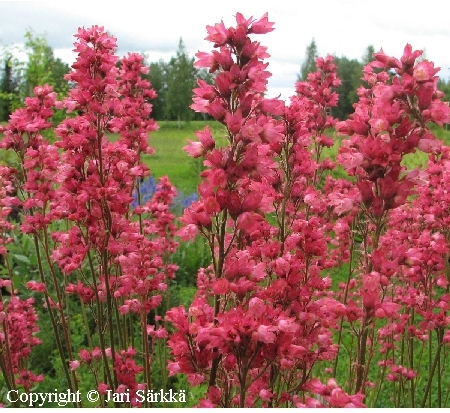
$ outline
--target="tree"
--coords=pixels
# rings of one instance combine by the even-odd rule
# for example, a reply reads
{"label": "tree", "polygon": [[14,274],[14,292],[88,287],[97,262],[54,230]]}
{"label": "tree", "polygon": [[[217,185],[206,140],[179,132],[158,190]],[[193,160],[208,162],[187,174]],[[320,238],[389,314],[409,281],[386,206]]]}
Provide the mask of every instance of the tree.
{"label": "tree", "polygon": [[52,74],[51,84],[56,92],[60,95],[64,95],[64,96],[68,93],[69,89],[69,83],[65,80],[65,76],[70,70],[70,66],[59,58],[55,58],[51,63],[51,66],[50,66]]}
{"label": "tree", "polygon": [[446,81],[445,80],[440,78],[438,81],[437,86],[438,90],[439,90],[444,93],[444,96],[442,100],[449,102],[450,100],[450,80]]}
{"label": "tree", "polygon": [[332,109],[332,115],[342,120],[347,118],[349,114],[354,112],[353,104],[358,100],[357,91],[358,88],[361,84],[362,70],[363,66],[357,59],[351,59],[351,60],[344,56],[340,57],[334,57],[337,68],[337,73],[342,82],[337,91],[339,98],[338,105]]}
{"label": "tree", "polygon": [[150,68],[148,76],[148,79],[151,83],[153,88],[157,94],[156,99],[152,101],[153,106],[152,113],[152,117],[156,120],[161,120],[165,118],[165,113],[167,86],[168,64],[161,60],[158,62],[154,62],[149,65]]}
{"label": "tree", "polygon": [[50,46],[48,46],[46,39],[35,35],[31,30],[28,30],[25,35],[26,40],[25,45],[25,51],[28,57],[28,61],[25,67],[24,80],[25,94],[28,96],[32,95],[34,88],[38,85],[47,83],[51,83],[52,77],[51,66],[51,62],[53,59],[53,52]]}
{"label": "tree", "polygon": [[375,50],[373,45],[369,45],[366,50],[365,54],[362,57],[362,62],[363,66],[367,65],[369,63],[374,60],[374,56]]}
{"label": "tree", "polygon": [[[172,119],[178,120],[178,115],[176,111],[181,108],[183,112],[192,102],[192,87],[196,87],[196,79],[199,78],[211,85],[214,77],[205,69],[198,69],[193,66],[194,59],[189,59],[186,54],[180,58],[180,47],[176,56],[172,57],[169,63],[160,60],[157,62],[147,63],[150,69],[146,77],[151,83],[153,88],[157,94],[157,98],[152,101],[153,107],[152,116],[155,120]],[[180,114],[180,120],[206,120],[210,115],[190,112],[187,118]],[[183,93],[181,94],[179,86],[180,78],[182,82],[186,79],[186,86],[183,82]],[[180,95],[183,99],[179,106],[175,100],[180,98]],[[171,107],[167,109],[168,99],[172,99]],[[171,83],[171,91],[168,97],[168,87]],[[181,48],[184,52],[184,47],[181,42]],[[168,76],[173,76],[170,80]],[[187,85],[189,85],[189,94]],[[174,67],[178,68],[175,71]]]}
{"label": "tree", "polygon": [[63,78],[70,70],[69,66],[60,59],[54,57],[53,49],[49,46],[45,37],[39,35],[35,35],[32,30],[27,30],[25,36],[26,40],[25,45],[25,52],[28,57],[24,71],[24,83],[25,95],[30,96],[36,86],[47,83],[55,88],[53,90],[61,94],[66,94],[68,90],[68,83]]}
{"label": "tree", "polygon": [[[68,82],[63,78],[70,70],[69,66],[60,59],[54,57],[52,48],[49,46],[45,37],[40,35],[36,35],[30,28],[25,35],[25,43],[23,48],[19,48],[10,46],[4,46],[2,53],[1,64],[2,70],[0,84],[0,115],[5,121],[12,111],[23,104],[24,98],[32,95],[35,87],[46,83],[52,86],[57,93],[62,96],[66,95],[69,89]],[[21,59],[24,54],[26,59]]]}
{"label": "tree", "polygon": [[196,84],[197,71],[194,66],[194,59],[189,57],[185,49],[182,39],[180,38],[178,49],[175,57],[172,57],[168,65],[167,83],[166,104],[165,109],[167,119],[178,120],[178,127],[179,129],[181,120],[189,122],[193,117],[193,111],[189,108],[192,101],[192,90]]}
{"label": "tree", "polygon": [[313,38],[309,46],[307,46],[305,54],[305,59],[301,66],[301,73],[297,80],[304,81],[308,78],[307,77],[308,73],[317,71],[315,66],[316,60],[318,56],[317,51],[317,47],[314,38]]}
{"label": "tree", "polygon": [[0,83],[0,120],[4,121],[8,120],[10,114],[12,113],[11,108],[11,101],[13,98],[14,93],[17,93],[17,86],[13,76],[13,72],[12,67],[13,57],[11,53],[7,52],[4,59],[3,64],[3,71]]}

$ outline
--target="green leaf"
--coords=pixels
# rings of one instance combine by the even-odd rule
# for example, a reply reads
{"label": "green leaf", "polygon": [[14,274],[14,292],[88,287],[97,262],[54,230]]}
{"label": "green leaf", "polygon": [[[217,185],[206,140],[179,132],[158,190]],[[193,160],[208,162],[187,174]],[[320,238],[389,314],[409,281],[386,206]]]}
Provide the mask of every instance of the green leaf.
{"label": "green leaf", "polygon": [[30,238],[24,234],[22,238],[22,246],[25,251],[27,251],[30,247]]}
{"label": "green leaf", "polygon": [[14,254],[13,256],[15,260],[22,262],[28,265],[30,265],[30,261],[29,258],[23,255],[19,254]]}

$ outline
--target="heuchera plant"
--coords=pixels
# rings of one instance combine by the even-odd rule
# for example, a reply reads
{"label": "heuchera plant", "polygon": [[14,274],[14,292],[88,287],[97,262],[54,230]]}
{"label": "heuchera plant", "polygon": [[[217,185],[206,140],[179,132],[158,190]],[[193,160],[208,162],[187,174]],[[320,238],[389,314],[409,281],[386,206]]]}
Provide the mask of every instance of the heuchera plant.
{"label": "heuchera plant", "polygon": [[[442,275],[448,264],[446,236],[439,234],[440,223],[429,230],[420,246],[433,239],[432,249],[438,256],[413,272],[434,273],[439,291],[433,291],[430,275],[421,282],[426,296],[433,302],[417,310],[398,297],[411,298],[411,280],[406,284],[402,279],[408,265],[422,266],[424,253],[408,245],[414,239],[404,219],[396,216],[419,185],[429,191],[424,173],[406,170],[402,163],[404,155],[420,150],[430,153],[440,153],[441,143],[435,139],[428,126],[432,122],[440,126],[449,121],[449,106],[439,100],[443,95],[436,88],[436,70],[431,62],[415,60],[422,54],[407,45],[402,60],[388,57],[381,51],[365,69],[363,79],[368,85],[359,89],[360,99],[349,121],[337,123],[329,114],[329,108],[337,104],[335,89],[340,83],[331,57],[317,59],[317,72],[309,75],[307,81],[298,83],[289,107],[279,100],[263,98],[268,77],[265,48],[249,36],[269,32],[274,28],[265,14],[260,20],[246,19],[238,12],[235,27],[227,27],[222,23],[207,27],[209,41],[215,44],[212,53],[198,53],[196,65],[216,74],[213,86],[201,82],[195,91],[193,109],[209,114],[225,126],[228,145],[219,148],[207,128],[197,133],[198,141],[191,141],[185,149],[192,157],[204,157],[206,169],[199,187],[200,200],[187,209],[182,219],[186,226],[177,234],[188,239],[198,233],[208,241],[213,258],[211,267],[199,270],[197,295],[188,311],[181,307],[170,310],[167,316],[177,330],[169,339],[173,361],[169,365],[170,374],[185,373],[192,385],[206,382],[208,391],[200,406],[242,407],[261,406],[360,407],[369,390],[376,385],[369,377],[370,362],[378,348],[386,357],[378,366],[378,380],[400,381],[410,394],[413,406],[416,402],[414,384],[406,387],[405,382],[416,377],[413,362],[414,338],[427,339],[423,325],[437,329],[439,347],[421,404],[425,405],[436,365],[442,366],[439,349],[448,337],[448,274]],[[330,159],[321,159],[324,149],[335,143],[325,132],[332,126],[352,138],[342,143],[337,161],[349,172],[350,180],[336,180],[326,175],[335,165]],[[331,290],[333,269],[346,262],[348,266],[348,280],[336,293]],[[346,336],[354,337],[349,367],[339,365],[339,354]],[[346,382],[338,384],[335,378],[338,372],[350,368]],[[405,356],[393,342],[408,343],[410,357]],[[370,398],[375,404],[382,384]],[[426,222],[434,222],[434,215],[429,213]],[[397,250],[387,245],[399,245]]]}
{"label": "heuchera plant", "polygon": [[[340,84],[332,58],[319,59],[317,72],[310,75],[307,82],[297,84],[297,95],[287,108],[281,100],[263,98],[269,74],[262,59],[268,57],[266,49],[248,37],[253,33],[265,33],[273,29],[266,15],[257,21],[236,14],[237,26],[226,29],[223,23],[208,28],[208,38],[216,48],[211,54],[199,53],[196,65],[217,73],[214,87],[199,81],[199,88],[195,89],[193,109],[208,113],[225,126],[229,145],[218,149],[208,129],[198,133],[199,142],[192,142],[184,149],[194,157],[204,156],[208,169],[202,173],[203,181],[199,187],[200,200],[187,209],[182,219],[186,225],[178,234],[188,237],[199,232],[209,243],[213,257],[212,267],[199,271],[197,296],[187,313],[182,307],[169,311],[167,317],[177,329],[168,342],[175,360],[168,365],[171,373],[185,372],[191,384],[208,383],[207,397],[200,406],[249,407],[261,402],[263,406],[277,406],[285,404],[313,405],[319,401],[298,397],[299,392],[323,394],[331,405],[362,406],[363,394],[347,395],[334,383],[319,392],[311,373],[317,362],[334,359],[338,349],[333,342],[333,328],[345,313],[345,306],[330,296],[331,278],[321,276],[321,271],[334,266],[341,255],[348,257],[348,245],[339,243],[340,248],[328,250],[327,243],[336,224],[340,235],[348,231],[348,220],[330,220],[353,207],[342,204],[345,196],[329,193],[334,184],[329,181],[323,190],[317,189],[325,171],[334,167],[330,159],[321,160],[322,148],[333,145],[333,141],[323,133],[337,122],[328,115],[328,109],[337,103],[336,87]],[[341,195],[352,191],[351,184],[338,182]],[[326,392],[337,389],[339,396],[328,396]],[[320,200],[329,197],[331,206]]]}
{"label": "heuchera plant", "polygon": [[[141,55],[129,54],[119,62],[115,54],[116,40],[99,27],[79,30],[75,47],[78,57],[66,79],[73,85],[67,98],[58,103],[51,87],[45,86],[35,88],[35,97],[26,99],[24,108],[16,111],[5,129],[1,147],[14,150],[19,157],[20,167],[15,176],[24,213],[21,231],[33,236],[38,259],[40,279],[28,281],[27,287],[43,295],[55,332],[55,337],[69,389],[75,392],[78,388],[77,368],[84,363],[90,369],[102,394],[110,389],[120,393],[127,391],[132,405],[139,405],[134,393],[139,389],[151,388],[151,365],[155,341],[167,334],[159,322],[149,326],[148,317],[160,304],[169,279],[174,277],[176,267],[167,261],[175,249],[173,216],[168,209],[176,193],[167,178],[161,179],[153,198],[130,211],[133,191],[150,171],[140,160],[140,154],[153,152],[148,146],[148,132],[156,129],[156,124],[150,117],[151,105],[148,101],[156,96],[150,84],[140,76],[148,71]],[[22,349],[16,346],[10,324],[12,317],[30,317],[30,333],[36,331],[30,310],[30,300],[23,303],[13,295],[2,319],[3,325],[2,342],[8,344],[3,372],[11,388],[21,384],[28,390],[30,386],[21,379],[14,362]],[[91,348],[74,351],[71,341],[68,296],[78,295],[83,317],[91,313],[94,319],[86,324],[87,340]],[[49,121],[55,107],[66,110],[68,117],[55,128],[56,140],[52,145],[40,133],[53,125]],[[133,326],[137,322],[141,331],[140,348],[135,348]],[[120,139],[113,143],[106,140],[106,133],[120,133]],[[36,344],[38,339],[28,340],[28,348]],[[6,197],[2,205],[13,205]],[[8,189],[9,182],[4,180],[4,188]],[[93,321],[95,335],[90,331]]]}
{"label": "heuchera plant", "polygon": [[[401,361],[402,365],[398,366],[395,355],[396,341],[407,340],[410,354],[414,352],[411,333],[415,330],[415,315],[431,322],[434,317],[432,308],[436,306],[437,314],[445,319],[448,311],[448,290],[444,293],[449,275],[442,277],[443,261],[448,251],[445,239],[439,232],[431,234],[427,228],[421,235],[413,230],[421,222],[425,207],[423,198],[417,196],[410,205],[415,207],[414,225],[408,227],[406,216],[399,218],[400,211],[405,211],[407,198],[421,192],[429,185],[426,173],[421,173],[417,170],[408,171],[402,164],[403,157],[418,150],[431,154],[431,161],[438,152],[443,155],[442,144],[431,132],[428,125],[434,123],[440,126],[449,121],[449,106],[440,100],[444,95],[436,89],[437,79],[433,63],[425,60],[417,62],[422,53],[407,45],[400,60],[386,56],[383,51],[374,54],[375,61],[366,66],[363,79],[369,85],[358,90],[359,100],[350,119],[337,125],[337,132],[351,137],[341,145],[338,159],[356,181],[361,196],[360,211],[355,223],[362,239],[363,259],[358,269],[359,277],[351,290],[351,296],[358,296],[355,302],[359,315],[358,319],[352,322],[358,341],[355,390],[362,390],[368,375],[367,357],[373,357],[374,346],[367,350],[367,342],[374,340],[376,331],[386,357],[381,365],[393,372],[387,375],[388,380],[409,380],[415,377],[413,362]],[[399,298],[414,293],[426,295],[430,301],[426,312]],[[406,273],[412,275],[416,271],[437,277],[435,285],[430,279],[411,284],[412,279],[404,279]],[[431,248],[438,256],[428,255],[413,247],[418,244],[424,246],[427,242],[422,238],[428,234],[428,242],[435,239]],[[381,329],[374,319],[388,320],[387,324]],[[437,329],[439,348],[442,344],[443,331]],[[423,399],[424,404],[429,390],[429,381]],[[432,225],[434,218],[431,214],[426,221]],[[386,336],[390,330],[394,334],[386,341]],[[438,286],[438,291],[434,291],[434,285]]]}
{"label": "heuchera plant", "polygon": [[[185,209],[178,229],[169,208],[177,192],[166,178],[162,178],[152,199],[142,204],[140,184],[150,173],[139,154],[152,152],[147,143],[148,132],[156,129],[148,100],[156,96],[149,83],[140,76],[146,72],[141,55],[130,54],[119,62],[115,55],[116,41],[101,28],[79,29],[75,46],[79,56],[67,78],[73,86],[68,97],[60,102],[49,86],[42,86],[12,115],[0,147],[13,150],[19,158],[19,168],[0,167],[0,249],[10,276],[0,286],[11,287],[12,298],[0,297],[1,367],[8,389],[29,389],[44,378],[23,367],[32,347],[39,344],[33,300],[23,300],[15,294],[7,253],[13,227],[7,219],[12,207],[22,206],[25,215],[19,229],[34,239],[40,278],[26,283],[28,288],[44,298],[69,389],[78,390],[80,368],[92,375],[99,392],[129,393],[129,406],[140,406],[136,391],[152,388],[151,374],[156,350],[165,338],[172,358],[167,365],[170,376],[185,374],[190,385],[205,388],[199,407],[351,407],[376,406],[383,392],[389,392],[393,406],[432,406],[431,395],[435,390],[438,407],[446,405],[449,394],[443,376],[448,359],[450,339],[450,257],[449,204],[450,149],[435,138],[429,125],[450,123],[450,110],[437,89],[437,69],[408,44],[399,60],[380,51],[365,68],[353,115],[340,123],[330,115],[339,98],[335,90],[340,84],[332,57],[317,58],[317,70],[297,85],[290,103],[264,97],[269,77],[266,48],[252,38],[274,30],[267,14],[256,20],[236,13],[236,25],[227,28],[223,22],[206,28],[214,50],[197,54],[196,67],[207,68],[215,80],[212,86],[199,79],[191,107],[222,123],[227,144],[220,145],[207,126],[183,148],[190,156],[204,160],[198,200]],[[200,235],[211,249],[212,264],[198,271],[196,296],[188,309],[181,306],[162,313],[160,303],[176,268],[169,260],[177,246],[175,235],[186,241]],[[86,326],[88,347],[80,348],[72,344],[71,296],[76,296]],[[54,108],[65,109],[68,117],[55,128],[56,142],[45,140],[41,133],[50,127]],[[418,150],[430,154],[427,167],[408,171],[403,160]],[[347,179],[332,178],[336,163],[347,172]],[[105,138],[110,131],[120,135],[114,144]],[[339,145],[336,162],[325,156]],[[346,269],[347,279],[336,283],[335,276]]]}

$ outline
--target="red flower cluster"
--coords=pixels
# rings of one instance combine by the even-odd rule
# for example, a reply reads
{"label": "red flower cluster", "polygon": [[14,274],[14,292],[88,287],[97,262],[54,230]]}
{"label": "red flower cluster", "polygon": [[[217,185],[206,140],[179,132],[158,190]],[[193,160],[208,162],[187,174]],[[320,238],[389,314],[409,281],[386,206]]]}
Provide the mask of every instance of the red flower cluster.
{"label": "red flower cluster", "polygon": [[[199,81],[199,88],[195,89],[193,109],[210,114],[227,129],[228,146],[218,148],[209,130],[197,133],[199,141],[190,143],[185,149],[192,157],[204,157],[207,168],[202,174],[203,180],[199,187],[200,200],[185,211],[182,219],[187,226],[178,233],[186,237],[199,233],[207,239],[213,255],[213,265],[198,274],[198,293],[187,314],[182,306],[168,311],[166,318],[174,324],[177,331],[168,340],[175,360],[169,364],[170,374],[186,373],[192,386],[207,380],[209,387],[207,397],[200,406],[252,406],[258,401],[265,406],[273,406],[296,401],[295,392],[308,390],[311,369],[317,362],[334,358],[338,348],[333,343],[332,329],[346,312],[345,306],[330,297],[331,280],[320,275],[321,270],[332,266],[339,254],[328,257],[327,241],[333,226],[310,212],[328,215],[333,212],[313,200],[318,194],[314,188],[320,178],[320,173],[334,166],[329,160],[320,161],[321,149],[333,144],[324,131],[336,122],[326,113],[329,107],[336,105],[337,96],[334,90],[339,84],[332,58],[318,59],[318,72],[310,75],[308,82],[298,83],[298,94],[287,109],[282,101],[263,97],[269,75],[266,64],[261,59],[268,56],[264,47],[249,38],[250,33],[263,33],[273,26],[267,22],[262,29],[253,30],[254,22],[238,13],[236,17],[237,26],[226,29],[223,23],[208,28],[208,39],[216,44],[212,54],[198,53],[197,65],[216,73],[214,86]],[[336,194],[336,212],[342,213],[353,207],[343,207]],[[286,391],[278,394],[274,388],[275,382],[283,383]],[[277,219],[275,227],[267,218],[267,213],[274,213]],[[260,21],[267,20],[266,14]]]}
{"label": "red flower cluster", "polygon": [[[31,353],[32,347],[41,344],[42,341],[34,335],[40,330],[37,326],[37,315],[33,307],[34,301],[32,298],[26,300],[22,300],[16,296],[12,296],[7,303],[3,298],[0,302],[0,344],[2,351],[0,356],[2,361],[2,369],[9,386],[13,387],[21,385],[26,391],[30,391],[35,384],[40,382],[44,379],[44,375],[36,375],[27,369],[24,361],[27,360]],[[2,287],[6,284],[2,279]],[[13,379],[12,383],[8,380]]]}

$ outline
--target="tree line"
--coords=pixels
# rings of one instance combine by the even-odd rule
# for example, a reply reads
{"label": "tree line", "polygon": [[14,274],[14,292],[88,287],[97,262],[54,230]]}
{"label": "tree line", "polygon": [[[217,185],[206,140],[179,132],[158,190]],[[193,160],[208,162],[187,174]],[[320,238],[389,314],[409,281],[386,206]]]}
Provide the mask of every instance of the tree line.
{"label": "tree line", "polygon": [[[4,46],[0,55],[0,121],[7,121],[10,115],[15,109],[23,104],[25,98],[32,95],[35,86],[46,83],[51,85],[61,98],[69,91],[70,84],[63,78],[70,70],[70,66],[59,58],[55,57],[52,49],[44,36],[36,35],[32,30],[28,30],[25,35],[25,42],[22,48],[15,46]],[[153,102],[153,118],[157,120],[165,120],[188,121],[198,118],[203,119],[202,115],[196,114],[190,108],[192,101],[192,90],[197,84],[197,79],[200,78],[209,83],[213,82],[211,76],[206,70],[194,67],[194,58],[189,56],[181,38],[175,55],[167,62],[162,61],[147,63],[150,68],[149,74],[145,75],[151,83],[157,94],[157,98]]]}
{"label": "tree line", "polygon": [[25,41],[24,46],[20,48],[16,46],[4,46],[0,53],[0,121],[6,121],[14,110],[23,105],[24,100],[27,96],[31,96],[35,86],[46,83],[52,85],[54,89],[59,95],[64,96],[69,91],[69,84],[64,79],[64,75],[68,73],[70,69],[69,65],[64,62],[59,58],[55,58],[52,48],[49,46],[45,37],[35,35],[32,30],[27,30],[25,37]]}
{"label": "tree line", "polygon": [[[44,36],[35,34],[32,30],[26,30],[24,47],[10,46],[3,47],[0,57],[0,121],[6,121],[13,110],[22,105],[25,97],[31,96],[33,90],[36,85],[47,83],[53,86],[55,91],[62,97],[66,95],[70,86],[63,76],[71,71],[69,65],[60,59],[55,57],[53,50]],[[197,84],[197,79],[200,78],[211,85],[213,76],[204,69],[199,69],[194,66],[194,58],[189,56],[181,38],[175,55],[169,61],[147,62],[150,70],[146,76],[151,83],[157,94],[157,98],[153,101],[153,118],[157,120],[174,120],[179,122],[200,119],[205,119],[208,115],[195,113],[190,108],[192,101],[192,90]],[[353,105],[357,100],[357,89],[361,86],[362,68],[373,59],[374,47],[369,45],[361,60],[348,58],[344,56],[333,56],[337,67],[337,73],[342,82],[337,91],[339,95],[338,106],[332,109],[332,115],[340,119],[346,119],[353,110]],[[300,68],[298,80],[306,80],[308,72],[315,72],[315,61],[318,56],[316,41],[312,39],[311,43],[306,47],[304,60]],[[440,79],[438,86],[445,94],[444,100],[450,101],[450,82]]]}
{"label": "tree line", "polygon": [[157,62],[153,62],[149,64],[150,68],[148,78],[157,94],[157,98],[153,102],[153,110],[152,115],[155,120],[167,120],[186,121],[206,118],[201,114],[195,113],[190,107],[192,100],[192,89],[197,86],[197,79],[205,80],[208,84],[212,84],[212,76],[204,69],[199,69],[194,66],[195,59],[190,57],[186,51],[181,37],[176,54],[167,62],[161,60]]}

